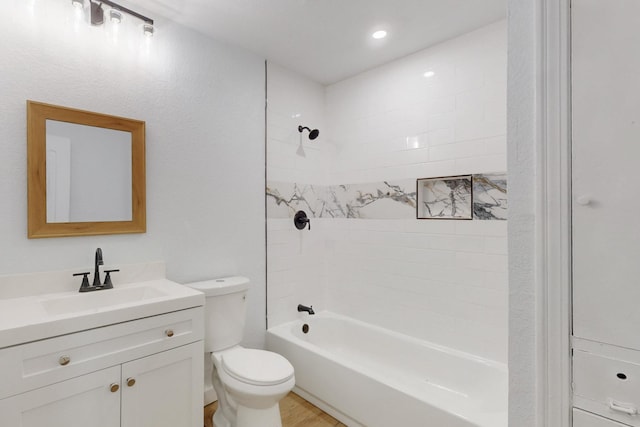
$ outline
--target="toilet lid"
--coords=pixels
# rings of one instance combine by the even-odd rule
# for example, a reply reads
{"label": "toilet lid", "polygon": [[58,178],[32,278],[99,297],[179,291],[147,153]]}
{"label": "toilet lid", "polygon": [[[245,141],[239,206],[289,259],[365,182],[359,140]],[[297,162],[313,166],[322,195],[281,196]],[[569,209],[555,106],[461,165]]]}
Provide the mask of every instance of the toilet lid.
{"label": "toilet lid", "polygon": [[229,352],[222,355],[222,366],[225,372],[234,378],[242,382],[255,385],[273,385],[282,383],[293,377],[294,373],[293,367],[286,358],[278,354],[268,351],[253,349],[237,349],[239,350]]}

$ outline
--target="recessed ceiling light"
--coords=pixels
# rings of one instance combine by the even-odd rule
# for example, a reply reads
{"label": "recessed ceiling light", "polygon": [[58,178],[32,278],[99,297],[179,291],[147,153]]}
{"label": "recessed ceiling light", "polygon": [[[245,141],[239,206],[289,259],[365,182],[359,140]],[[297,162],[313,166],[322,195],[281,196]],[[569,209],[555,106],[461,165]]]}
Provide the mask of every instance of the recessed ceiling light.
{"label": "recessed ceiling light", "polygon": [[372,36],[375,39],[381,39],[386,37],[387,35],[387,31],[381,30],[380,30],[373,33]]}
{"label": "recessed ceiling light", "polygon": [[434,77],[435,73],[434,71],[427,71],[422,75],[426,78]]}

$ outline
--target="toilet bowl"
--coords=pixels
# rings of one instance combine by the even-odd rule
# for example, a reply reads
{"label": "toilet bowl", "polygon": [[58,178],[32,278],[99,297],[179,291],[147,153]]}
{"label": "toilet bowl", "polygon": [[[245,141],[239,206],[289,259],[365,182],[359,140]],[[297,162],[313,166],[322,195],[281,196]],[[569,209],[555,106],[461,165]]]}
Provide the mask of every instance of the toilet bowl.
{"label": "toilet bowl", "polygon": [[186,284],[205,293],[205,350],[211,356],[204,358],[212,363],[211,380],[218,399],[218,408],[214,414],[213,421],[216,427],[282,427],[279,409],[279,401],[291,391],[295,384],[294,368],[283,356],[269,351],[245,348],[239,345],[242,338],[246,308],[246,297],[249,281],[242,277],[226,278]]}

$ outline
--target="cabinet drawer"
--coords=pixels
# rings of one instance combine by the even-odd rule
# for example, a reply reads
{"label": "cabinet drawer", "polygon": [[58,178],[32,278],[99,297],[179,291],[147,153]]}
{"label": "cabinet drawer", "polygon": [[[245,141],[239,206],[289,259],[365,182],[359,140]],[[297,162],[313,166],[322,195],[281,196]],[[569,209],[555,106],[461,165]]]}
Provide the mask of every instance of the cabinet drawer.
{"label": "cabinet drawer", "polygon": [[640,374],[640,363],[620,359],[607,355],[602,355],[580,350],[574,350],[573,362],[574,386],[574,406],[630,426],[640,426]]}
{"label": "cabinet drawer", "polygon": [[4,381],[0,382],[0,399],[77,376],[115,365],[151,354],[198,341],[203,339],[203,306],[191,309],[136,320],[43,340],[0,350],[0,365],[5,373]]}
{"label": "cabinet drawer", "polygon": [[573,411],[573,427],[626,427],[626,425],[617,422],[609,419],[603,418],[599,416],[574,408]]}

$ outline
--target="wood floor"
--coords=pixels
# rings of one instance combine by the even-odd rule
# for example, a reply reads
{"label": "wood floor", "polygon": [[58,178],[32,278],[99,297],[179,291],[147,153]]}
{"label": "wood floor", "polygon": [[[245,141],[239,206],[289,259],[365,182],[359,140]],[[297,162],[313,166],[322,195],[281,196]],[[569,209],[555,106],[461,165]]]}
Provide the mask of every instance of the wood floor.
{"label": "wood floor", "polygon": [[[297,395],[291,392],[280,402],[280,409],[283,427],[348,427],[343,424]],[[215,427],[212,422],[212,417],[217,407],[217,401],[204,408],[204,427]]]}

